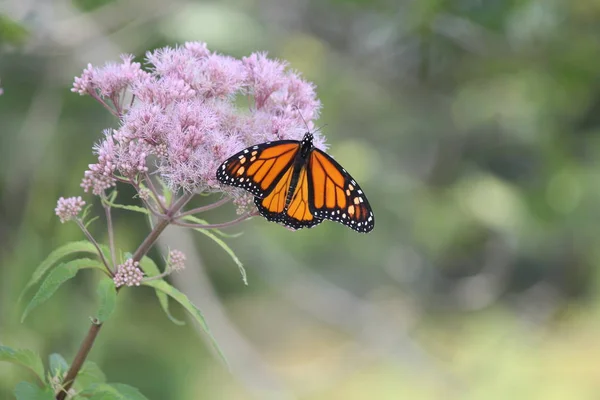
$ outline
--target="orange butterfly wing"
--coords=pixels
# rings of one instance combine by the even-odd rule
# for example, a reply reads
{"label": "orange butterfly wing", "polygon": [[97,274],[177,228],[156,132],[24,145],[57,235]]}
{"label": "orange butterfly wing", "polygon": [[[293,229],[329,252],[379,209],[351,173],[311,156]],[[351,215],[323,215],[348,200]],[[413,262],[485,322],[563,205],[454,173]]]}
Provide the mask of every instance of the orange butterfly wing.
{"label": "orange butterfly wing", "polygon": [[[339,222],[359,232],[370,232],[374,227],[374,215],[367,199],[360,187],[347,171],[328,155],[320,150],[312,147],[312,136],[309,132],[302,141],[286,140],[264,143],[250,147],[239,152],[228,159],[218,168],[216,175],[219,182],[245,189],[255,196],[255,203],[259,211],[267,220],[281,223],[294,229],[314,226],[327,219]],[[311,146],[302,165],[294,162],[301,147],[307,146]]]}
{"label": "orange butterfly wing", "polygon": [[322,219],[316,217],[311,213],[309,203],[308,173],[306,167],[302,167],[298,175],[298,179],[293,194],[290,192],[294,169],[292,165],[284,174],[270,194],[263,199],[255,198],[255,203],[259,211],[267,220],[280,223],[293,229],[310,228],[322,222]]}
{"label": "orange butterfly wing", "polygon": [[374,228],[374,216],[368,200],[360,187],[345,169],[331,157],[315,147],[311,153],[308,165],[309,197],[310,210],[315,217],[339,222],[359,232],[367,233]]}
{"label": "orange butterfly wing", "polygon": [[293,167],[293,161],[300,147],[299,142],[291,140],[283,140],[252,146],[237,153],[222,163],[217,170],[216,177],[222,183],[242,188],[259,198],[265,198],[283,179],[285,173]]}

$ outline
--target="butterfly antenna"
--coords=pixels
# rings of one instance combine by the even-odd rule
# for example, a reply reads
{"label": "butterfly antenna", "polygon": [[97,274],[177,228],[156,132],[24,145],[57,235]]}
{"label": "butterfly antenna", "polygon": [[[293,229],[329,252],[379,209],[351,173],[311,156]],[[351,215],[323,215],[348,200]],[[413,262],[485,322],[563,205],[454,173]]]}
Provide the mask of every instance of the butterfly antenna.
{"label": "butterfly antenna", "polygon": [[308,126],[307,122],[304,118],[298,107],[299,106],[294,105],[293,108],[298,111],[298,115],[299,114],[301,118],[304,123],[308,133],[310,130]]}
{"label": "butterfly antenna", "polygon": [[319,131],[323,130],[321,129],[325,127],[329,124],[326,123],[320,126],[315,129],[315,132]]}

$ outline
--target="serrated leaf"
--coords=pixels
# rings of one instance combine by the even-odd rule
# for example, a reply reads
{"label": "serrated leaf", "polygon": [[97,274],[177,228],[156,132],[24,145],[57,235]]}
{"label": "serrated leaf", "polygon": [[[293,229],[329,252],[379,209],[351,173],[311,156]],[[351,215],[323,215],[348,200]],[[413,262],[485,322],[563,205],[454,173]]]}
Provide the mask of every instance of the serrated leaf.
{"label": "serrated leaf", "polygon": [[105,382],[100,384],[94,384],[89,388],[80,393],[80,396],[87,397],[93,400],[148,400],[138,389],[128,385],[117,383],[106,384]]}
{"label": "serrated leaf", "polygon": [[[195,228],[193,229],[209,237],[228,253],[229,255],[238,267],[244,283],[248,286],[247,275],[242,263],[229,246],[221,239],[212,233],[210,230],[201,228]],[[198,218],[194,217],[190,219],[198,223],[206,224],[206,222]]]}
{"label": "serrated leaf", "polygon": [[53,377],[59,376],[62,378],[63,373],[67,371],[69,367],[67,362],[59,353],[54,353],[49,356],[49,363],[50,375]]}
{"label": "serrated leaf", "polygon": [[103,383],[96,383],[92,384],[78,394],[82,397],[93,399],[103,399],[105,394],[107,399],[119,399],[119,394],[117,390],[106,383],[102,382]]}
{"label": "serrated leaf", "polygon": [[88,241],[77,241],[68,243],[56,249],[37,267],[29,281],[25,287],[18,301],[20,301],[28,289],[40,281],[49,269],[57,263],[63,258],[70,255],[83,252],[87,253],[98,254],[93,244]]}
{"label": "serrated leaf", "polygon": [[78,374],[74,384],[75,390],[79,392],[91,386],[91,385],[105,383],[106,379],[105,375],[98,365],[95,363],[90,361],[86,361]]}
{"label": "serrated leaf", "polygon": [[21,382],[17,384],[14,393],[17,400],[54,400],[54,394],[51,388],[46,387],[42,388],[34,384],[27,382]]}
{"label": "serrated leaf", "polygon": [[109,385],[118,391],[121,395],[125,396],[124,399],[131,400],[148,400],[138,389],[129,385],[118,383],[111,383]]}
{"label": "serrated leaf", "polygon": [[37,353],[27,349],[15,349],[5,346],[0,345],[0,361],[8,362],[22,366],[28,369],[36,375],[40,382],[44,382],[44,368],[41,359]]}
{"label": "serrated leaf", "polygon": [[[160,290],[155,290],[156,295],[161,306],[163,310],[171,321],[177,325],[185,325],[185,322],[177,319],[170,313],[168,295]],[[148,277],[156,276],[160,274],[160,270],[156,264],[150,257],[144,256],[140,262],[140,267]]]}
{"label": "serrated leaf", "polygon": [[98,268],[104,271],[104,266],[99,261],[85,258],[83,258],[60,264],[48,275],[26,308],[22,315],[21,322],[23,322],[29,313],[34,309],[50,298],[62,284],[76,275],[79,270],[89,268]]}
{"label": "serrated leaf", "polygon": [[116,307],[116,299],[117,297],[116,288],[113,280],[107,277],[103,277],[98,284],[97,291],[99,302],[99,308],[96,317],[99,323],[103,323],[111,316],[114,311]]}
{"label": "serrated leaf", "polygon": [[175,288],[163,280],[157,280],[153,281],[149,281],[143,282],[143,285],[152,287],[165,293],[182,305],[194,318],[200,325],[210,339],[213,346],[224,362],[228,365],[227,361],[216,340],[213,336],[208,326],[200,309],[193,304],[186,295]]}

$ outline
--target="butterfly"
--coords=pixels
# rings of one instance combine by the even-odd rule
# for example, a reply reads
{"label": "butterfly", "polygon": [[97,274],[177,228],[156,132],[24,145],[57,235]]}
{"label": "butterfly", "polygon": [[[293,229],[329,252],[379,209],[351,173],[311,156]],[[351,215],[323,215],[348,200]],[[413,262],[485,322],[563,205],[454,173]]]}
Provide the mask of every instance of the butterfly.
{"label": "butterfly", "polygon": [[216,177],[221,183],[245,189],[255,196],[255,203],[261,215],[270,221],[280,223],[293,229],[310,228],[326,219],[342,223],[356,231],[366,233],[374,228],[374,215],[367,199],[361,188],[345,169],[330,156],[313,145],[313,134],[307,131],[302,140],[283,140],[268,142],[249,147],[235,154],[222,163],[217,170]]}

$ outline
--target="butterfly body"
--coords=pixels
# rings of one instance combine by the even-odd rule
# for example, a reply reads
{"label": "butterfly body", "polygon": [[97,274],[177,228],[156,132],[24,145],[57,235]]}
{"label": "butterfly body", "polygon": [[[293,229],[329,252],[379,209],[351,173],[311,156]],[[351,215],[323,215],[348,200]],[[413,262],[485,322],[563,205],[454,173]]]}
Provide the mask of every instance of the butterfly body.
{"label": "butterfly body", "polygon": [[313,136],[309,131],[305,136],[301,143],[299,150],[295,156],[294,161],[293,174],[291,178],[290,187],[287,194],[286,199],[286,210],[289,205],[299,180],[300,174],[304,165],[308,162],[308,158],[310,153],[313,149],[313,142],[312,144]]}
{"label": "butterfly body", "polygon": [[229,158],[217,170],[217,178],[221,183],[243,188],[255,196],[255,203],[259,211],[267,220],[280,223],[294,229],[310,228],[327,219],[339,222],[359,232],[370,232],[374,226],[374,215],[364,194],[359,186],[346,170],[327,154],[313,146],[313,134],[307,132],[302,141],[284,140],[264,143],[247,148]]}

